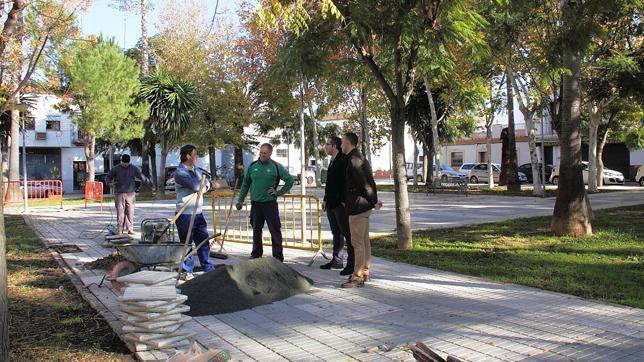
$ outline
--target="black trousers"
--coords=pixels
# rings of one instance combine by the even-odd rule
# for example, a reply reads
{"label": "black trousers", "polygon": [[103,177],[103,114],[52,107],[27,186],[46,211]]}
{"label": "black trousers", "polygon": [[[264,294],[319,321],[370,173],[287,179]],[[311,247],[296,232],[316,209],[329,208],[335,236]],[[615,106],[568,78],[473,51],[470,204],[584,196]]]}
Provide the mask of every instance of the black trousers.
{"label": "black trousers", "polygon": [[333,237],[333,261],[342,264],[343,262],[345,240],[347,247],[347,268],[354,268],[355,260],[354,250],[351,241],[351,237],[347,215],[344,206],[339,205],[332,209],[327,209],[327,216]]}
{"label": "black trousers", "polygon": [[262,257],[263,253],[262,236],[262,232],[265,221],[271,234],[272,250],[273,257],[281,261],[285,260],[283,256],[281,224],[277,201],[263,202],[258,202],[252,201],[251,204],[250,222],[253,228],[253,247],[251,255],[254,258]]}

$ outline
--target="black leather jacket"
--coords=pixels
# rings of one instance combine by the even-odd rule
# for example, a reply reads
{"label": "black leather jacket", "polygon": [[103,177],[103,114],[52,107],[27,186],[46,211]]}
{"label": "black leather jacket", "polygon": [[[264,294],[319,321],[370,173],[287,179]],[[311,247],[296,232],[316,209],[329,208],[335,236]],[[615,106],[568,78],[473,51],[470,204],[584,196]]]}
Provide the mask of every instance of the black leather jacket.
{"label": "black leather jacket", "polygon": [[373,209],[378,200],[377,191],[370,164],[357,149],[353,149],[346,157],[345,191],[344,191],[345,207],[348,215],[356,215],[367,211]]}
{"label": "black leather jacket", "polygon": [[328,169],[325,190],[324,200],[326,203],[328,209],[333,209],[339,206],[344,200],[343,196],[345,184],[346,164],[346,156],[339,152]]}

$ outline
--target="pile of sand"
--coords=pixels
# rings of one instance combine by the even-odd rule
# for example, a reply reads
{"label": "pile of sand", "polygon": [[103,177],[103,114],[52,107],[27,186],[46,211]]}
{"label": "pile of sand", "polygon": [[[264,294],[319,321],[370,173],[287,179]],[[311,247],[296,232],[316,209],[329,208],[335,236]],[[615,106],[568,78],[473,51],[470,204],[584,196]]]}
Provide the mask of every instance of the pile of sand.
{"label": "pile of sand", "polygon": [[180,286],[181,294],[188,296],[188,300],[184,304],[190,306],[190,310],[187,314],[191,316],[199,316],[226,313],[247,309],[281,300],[297,294],[306,292],[311,288],[313,281],[303,276],[286,265],[271,257],[266,257],[247,261],[231,266],[219,266],[214,270],[197,277]]}

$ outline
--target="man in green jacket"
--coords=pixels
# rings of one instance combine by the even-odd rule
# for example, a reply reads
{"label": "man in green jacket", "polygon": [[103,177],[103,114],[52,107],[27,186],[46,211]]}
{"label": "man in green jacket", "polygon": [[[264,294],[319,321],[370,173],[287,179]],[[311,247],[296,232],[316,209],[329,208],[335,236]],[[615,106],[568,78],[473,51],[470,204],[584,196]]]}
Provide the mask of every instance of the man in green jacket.
{"label": "man in green jacket", "polygon": [[[240,211],[246,196],[250,190],[251,208],[250,222],[253,228],[253,246],[251,258],[259,258],[263,256],[262,235],[262,229],[266,221],[271,235],[273,257],[283,262],[283,256],[281,224],[278,207],[277,198],[287,193],[291,188],[294,182],[293,178],[283,166],[271,159],[273,145],[265,143],[260,146],[259,159],[250,164],[244,175],[236,207]],[[281,189],[277,190],[280,179],[285,182]]]}

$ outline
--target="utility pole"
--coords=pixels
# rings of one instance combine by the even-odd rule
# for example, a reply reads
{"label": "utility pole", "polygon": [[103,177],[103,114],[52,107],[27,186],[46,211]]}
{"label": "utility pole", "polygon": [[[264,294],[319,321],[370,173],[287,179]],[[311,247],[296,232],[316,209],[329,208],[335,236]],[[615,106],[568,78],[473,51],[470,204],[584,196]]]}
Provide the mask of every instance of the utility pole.
{"label": "utility pole", "polygon": [[544,135],[544,117],[542,114],[541,121],[540,129],[541,133],[541,149],[542,173],[541,178],[543,189],[542,197],[545,197],[546,183],[546,161],[545,156]]}
{"label": "utility pole", "polygon": [[[300,183],[301,189],[301,195],[306,195],[306,162],[307,164],[305,148],[305,133],[304,110],[304,78],[302,69],[300,69],[300,80],[299,84],[300,102],[299,114],[300,118],[300,141],[301,171]],[[302,242],[304,242],[306,233],[306,204],[303,196],[301,200],[300,220],[301,224],[301,232]]]}

